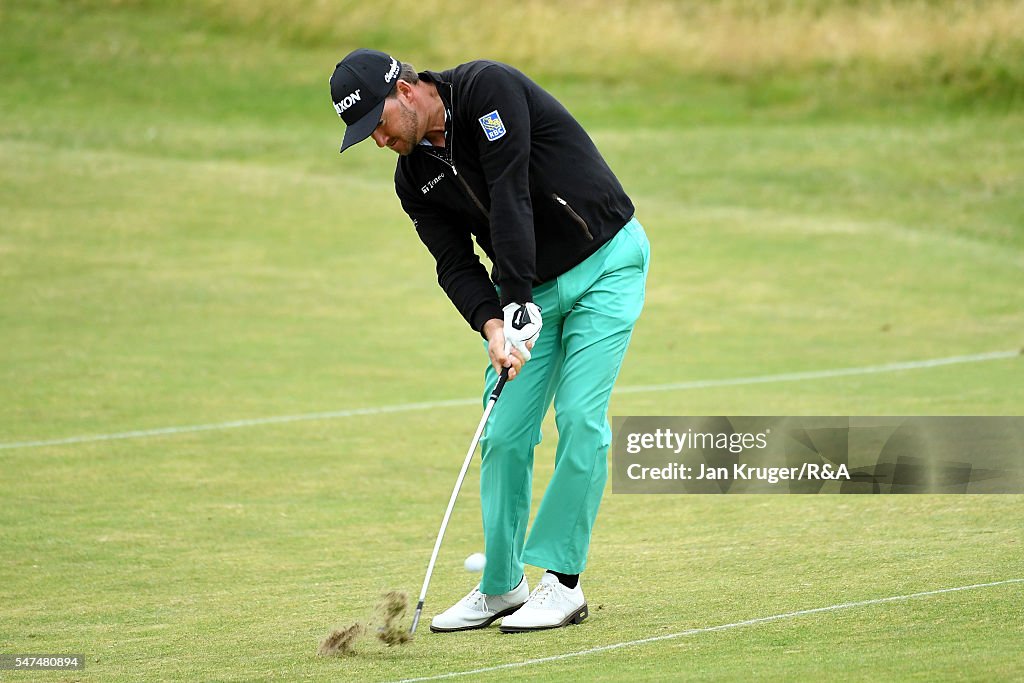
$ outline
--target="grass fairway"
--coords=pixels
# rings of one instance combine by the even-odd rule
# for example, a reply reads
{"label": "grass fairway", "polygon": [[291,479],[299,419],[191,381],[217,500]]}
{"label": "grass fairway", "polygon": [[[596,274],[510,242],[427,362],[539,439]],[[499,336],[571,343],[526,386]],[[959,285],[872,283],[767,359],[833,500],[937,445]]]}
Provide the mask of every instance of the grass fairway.
{"label": "grass fairway", "polygon": [[[390,649],[367,638],[352,659],[318,659],[315,648],[331,628],[367,618],[386,589],[418,592],[441,515],[478,414],[483,350],[436,285],[432,262],[392,194],[393,157],[367,144],[337,158],[341,129],[325,87],[333,64],[350,46],[277,43],[253,28],[233,30],[142,2],[107,11],[95,3],[46,2],[0,6],[0,619],[0,653],[85,653],[84,672],[4,673],[3,680],[384,680],[431,676],[572,653],[697,629],[689,635],[476,675],[481,680],[906,679],[1020,680],[1024,583],[1013,583],[797,615],[793,612],[1024,577],[1024,496],[605,496],[584,581],[592,617],[580,627],[526,636],[502,636],[495,630],[442,637],[423,629],[410,646]],[[606,89],[562,73],[543,80],[582,119],[633,198],[653,244],[647,304],[618,385],[623,389],[709,379],[707,387],[618,392],[610,408],[614,415],[1020,415],[1024,406],[1024,358],[1010,356],[924,368],[731,385],[714,381],[1020,350],[1024,336],[1024,114],[1004,104],[950,105],[940,92],[917,103],[896,93],[859,103],[848,93],[815,103],[814,81],[777,79],[762,86],[695,76],[647,90],[628,83]],[[428,595],[428,618],[472,588],[461,560],[482,547],[475,466],[463,488]],[[552,468],[554,431],[550,415],[537,458],[536,501]],[[302,417],[288,422],[237,423],[281,416]]]}

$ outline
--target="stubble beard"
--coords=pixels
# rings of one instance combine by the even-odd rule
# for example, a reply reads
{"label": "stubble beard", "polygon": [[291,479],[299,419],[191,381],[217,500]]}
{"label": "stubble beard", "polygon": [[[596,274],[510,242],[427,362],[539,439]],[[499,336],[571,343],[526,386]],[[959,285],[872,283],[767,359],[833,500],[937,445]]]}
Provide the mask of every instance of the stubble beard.
{"label": "stubble beard", "polygon": [[419,143],[418,134],[418,113],[413,109],[406,107],[403,102],[399,102],[401,109],[401,133],[399,138],[407,148],[403,150],[394,150],[403,156],[409,155]]}

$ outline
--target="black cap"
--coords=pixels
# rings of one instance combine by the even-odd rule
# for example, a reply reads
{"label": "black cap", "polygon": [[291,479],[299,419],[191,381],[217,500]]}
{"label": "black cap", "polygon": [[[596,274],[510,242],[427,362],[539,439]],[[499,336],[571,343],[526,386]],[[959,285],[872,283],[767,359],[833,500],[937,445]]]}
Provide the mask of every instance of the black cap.
{"label": "black cap", "polygon": [[340,152],[365,139],[373,132],[379,122],[386,98],[393,88],[400,74],[401,62],[382,52],[361,48],[350,53],[337,64],[330,81],[332,99],[336,110],[347,126]]}

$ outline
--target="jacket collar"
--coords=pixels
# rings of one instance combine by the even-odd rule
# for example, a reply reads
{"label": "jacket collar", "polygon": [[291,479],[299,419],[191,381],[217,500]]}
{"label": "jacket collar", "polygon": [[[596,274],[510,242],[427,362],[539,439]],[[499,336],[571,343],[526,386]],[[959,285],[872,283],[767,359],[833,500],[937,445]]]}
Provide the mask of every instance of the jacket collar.
{"label": "jacket collar", "polygon": [[446,108],[450,110],[453,106],[453,84],[445,79],[441,73],[430,71],[424,71],[417,74],[420,78],[434,84]]}
{"label": "jacket collar", "polygon": [[417,145],[416,149],[450,163],[452,158],[452,147],[454,135],[454,119],[453,112],[454,92],[453,83],[444,80],[442,74],[431,71],[424,71],[417,74],[420,78],[434,84],[445,108],[445,148],[439,148],[427,145]]}

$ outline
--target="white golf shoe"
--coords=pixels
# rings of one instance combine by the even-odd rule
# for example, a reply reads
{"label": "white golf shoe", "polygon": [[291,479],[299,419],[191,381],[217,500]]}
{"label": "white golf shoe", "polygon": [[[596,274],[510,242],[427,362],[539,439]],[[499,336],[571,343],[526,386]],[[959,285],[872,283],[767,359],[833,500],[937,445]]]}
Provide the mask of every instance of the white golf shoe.
{"label": "white golf shoe", "polygon": [[481,594],[479,584],[466,596],[450,608],[434,617],[429,625],[432,632],[451,632],[485,628],[495,621],[514,612],[522,606],[529,596],[529,589],[525,576],[512,591],[498,595]]}
{"label": "white golf shoe", "polygon": [[571,624],[579,624],[588,617],[588,608],[580,584],[571,589],[562,585],[554,575],[546,572],[523,607],[503,619],[499,629],[503,632],[512,633],[557,628]]}

